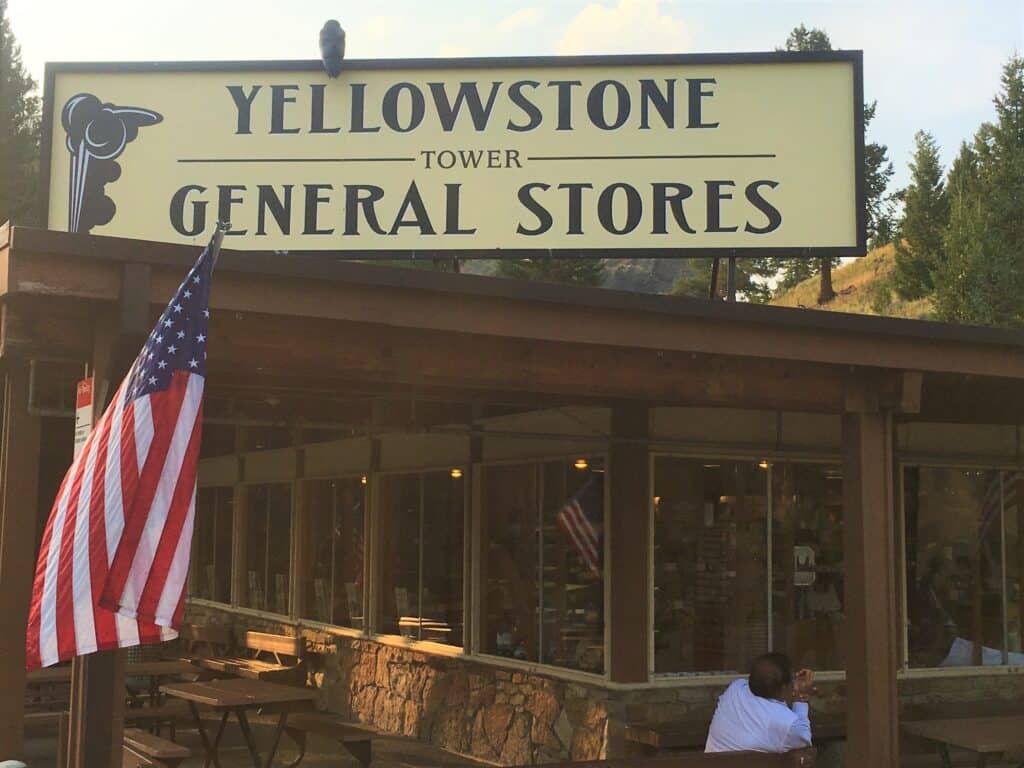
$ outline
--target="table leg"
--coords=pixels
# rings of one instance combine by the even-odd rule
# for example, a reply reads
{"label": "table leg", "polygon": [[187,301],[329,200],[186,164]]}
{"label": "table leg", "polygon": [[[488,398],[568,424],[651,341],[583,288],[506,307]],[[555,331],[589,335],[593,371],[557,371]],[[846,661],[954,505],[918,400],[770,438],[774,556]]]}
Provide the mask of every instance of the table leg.
{"label": "table leg", "polygon": [[940,757],[943,767],[944,768],[952,768],[952,764],[947,745],[940,742],[938,745]]}
{"label": "table leg", "polygon": [[979,753],[977,764],[977,768],[986,768],[988,761],[989,753]]}
{"label": "table leg", "polygon": [[252,731],[245,712],[243,708],[237,708],[235,712],[251,757],[254,768],[263,768],[256,747]]}
{"label": "table leg", "polygon": [[286,725],[288,713],[287,711],[282,711],[276,728],[273,742],[265,764],[265,768],[270,768],[279,745],[280,739]]}
{"label": "table leg", "polygon": [[211,764],[216,768],[221,768],[217,754],[219,744],[228,716],[228,712],[224,712],[214,741],[211,743],[208,735],[203,724],[197,707],[194,702],[189,701],[189,707],[197,728],[198,733],[203,744],[206,757],[204,763],[204,768],[209,768]]}

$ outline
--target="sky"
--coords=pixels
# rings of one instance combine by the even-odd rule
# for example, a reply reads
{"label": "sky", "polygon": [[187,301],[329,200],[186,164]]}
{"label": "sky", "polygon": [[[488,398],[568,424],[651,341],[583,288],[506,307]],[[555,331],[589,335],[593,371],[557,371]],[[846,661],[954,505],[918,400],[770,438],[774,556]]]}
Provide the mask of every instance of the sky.
{"label": "sky", "polygon": [[994,118],[992,99],[998,88],[1001,67],[1014,52],[1024,53],[1024,0],[584,0],[431,0],[333,0],[176,0],[172,3],[134,0],[9,0],[9,17],[30,73],[40,82],[46,61],[273,59],[318,59],[317,35],[324,21],[336,17],[347,31],[347,58],[494,56],[556,54],[703,52],[771,50],[783,44],[790,29],[801,23],[827,31],[835,48],[864,50],[866,99],[879,102],[876,116],[867,138],[887,145],[896,170],[892,189],[906,184],[914,133],[923,128],[935,135],[947,164],[982,122]]}

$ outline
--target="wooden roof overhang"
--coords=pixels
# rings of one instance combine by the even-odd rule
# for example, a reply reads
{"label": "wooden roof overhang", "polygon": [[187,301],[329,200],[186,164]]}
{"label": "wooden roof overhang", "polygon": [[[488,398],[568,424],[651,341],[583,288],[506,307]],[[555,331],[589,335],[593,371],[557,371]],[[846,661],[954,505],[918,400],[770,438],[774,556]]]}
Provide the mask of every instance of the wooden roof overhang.
{"label": "wooden roof overhang", "polygon": [[[345,262],[306,254],[245,253],[225,249],[219,259],[211,301],[211,387],[261,386],[314,392],[340,387],[497,393],[510,397],[553,397],[576,402],[640,399],[646,402],[839,412],[848,404],[851,377],[871,378],[885,406],[939,420],[1014,423],[1024,422],[1024,332],[796,309],[715,302]],[[141,304],[145,317],[134,324],[144,333],[199,253],[199,247],[10,227],[0,227],[0,359],[23,356],[90,360],[97,324],[118,322]]]}

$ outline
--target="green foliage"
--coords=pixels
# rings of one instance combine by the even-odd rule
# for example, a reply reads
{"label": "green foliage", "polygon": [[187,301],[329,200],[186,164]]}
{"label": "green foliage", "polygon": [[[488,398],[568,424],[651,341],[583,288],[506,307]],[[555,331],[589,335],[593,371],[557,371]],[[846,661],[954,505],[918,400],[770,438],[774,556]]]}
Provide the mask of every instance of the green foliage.
{"label": "green foliage", "polygon": [[817,28],[808,29],[803,23],[792,30],[787,38],[785,45],[785,51],[829,51],[833,49],[827,32]]}
{"label": "green foliage", "polygon": [[[772,293],[770,287],[763,279],[766,259],[737,259],[736,270],[737,295],[739,299],[755,303],[767,303],[771,298]],[[675,281],[670,292],[673,295],[682,295],[705,299],[709,297],[713,259],[695,259],[690,262],[691,266],[690,274]],[[725,300],[727,291],[728,258],[721,258],[719,264],[719,271],[716,289],[716,298]]]}
{"label": "green foliage", "polygon": [[950,172],[948,182],[949,222],[944,239],[945,261],[936,281],[935,300],[938,315],[945,320],[967,323],[1013,327],[1024,327],[1024,59],[1014,55],[1004,67],[1000,93],[995,97],[996,121],[982,125],[971,146],[964,144]]}
{"label": "green foliage", "polygon": [[604,263],[598,259],[568,259],[539,258],[535,259],[510,259],[499,261],[497,274],[504,277],[570,284],[597,286],[603,282],[605,275]]}
{"label": "green foliage", "polygon": [[949,203],[944,183],[938,147],[932,134],[920,130],[915,136],[915,151],[910,165],[912,179],[903,193],[904,216],[896,246],[894,287],[904,299],[917,299],[930,294],[935,288],[935,277],[943,264],[943,234],[949,219]]}
{"label": "green foliage", "polygon": [[40,127],[39,100],[34,94],[36,85],[23,66],[20,49],[15,39],[6,14],[8,0],[0,0],[0,166],[3,178],[0,187],[0,223],[12,220],[21,224],[35,224],[38,209],[37,200],[37,183]]}

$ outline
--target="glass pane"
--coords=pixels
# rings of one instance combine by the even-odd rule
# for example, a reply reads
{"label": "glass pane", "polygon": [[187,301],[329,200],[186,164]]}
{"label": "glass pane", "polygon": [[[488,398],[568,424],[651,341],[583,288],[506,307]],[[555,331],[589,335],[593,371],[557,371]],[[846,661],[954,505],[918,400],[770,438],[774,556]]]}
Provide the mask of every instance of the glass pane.
{"label": "glass pane", "polygon": [[190,569],[190,596],[212,600],[215,589],[215,560],[216,488],[198,488],[196,495],[196,503],[192,551]]}
{"label": "glass pane", "polygon": [[364,557],[365,486],[358,477],[335,482],[336,514],[334,532],[334,577],[333,624],[360,629],[364,627],[365,615],[363,607]]}
{"label": "glass pane", "polygon": [[1003,663],[1001,500],[1000,472],[969,469],[913,467],[904,472],[907,562],[908,628],[909,663],[912,667],[959,666]]}
{"label": "glass pane", "polygon": [[736,672],[746,669],[751,659],[767,651],[767,472],[755,462],[659,457],[655,462],[655,671],[659,673],[705,672]]}
{"label": "glass pane", "polygon": [[291,511],[291,487],[286,484],[269,485],[254,485],[247,488],[246,521],[246,578],[243,598],[240,602],[243,606],[287,615],[289,611],[289,586]]}
{"label": "glass pane", "polygon": [[1022,593],[1022,580],[1024,580],[1024,505],[1019,505],[1017,500],[1024,489],[1024,473],[1016,472],[1003,472],[1004,513],[1005,521],[1008,617],[1007,624],[1007,633],[1009,660],[1011,664],[1024,664],[1024,655],[1014,658],[1014,654],[1021,654],[1024,650],[1022,646],[1022,623],[1024,623],[1024,593]]}
{"label": "glass pane", "polygon": [[334,549],[338,543],[335,534],[336,497],[334,480],[308,482],[304,489],[306,546],[307,560],[299,565],[302,574],[304,598],[304,617],[326,623],[331,621],[333,604],[336,599],[333,588]]}
{"label": "glass pane", "polygon": [[380,497],[381,569],[382,632],[416,638],[419,633],[418,610],[420,519],[420,480],[418,475],[384,475],[379,478]]}
{"label": "glass pane", "polygon": [[803,463],[777,463],[772,465],[773,522],[772,529],[773,567],[773,649],[789,654],[795,668],[812,668],[820,670],[843,670],[842,644],[844,609],[843,533],[842,528],[842,479],[838,466]]}
{"label": "glass pane", "polygon": [[268,537],[268,519],[267,515],[269,492],[269,486],[251,486],[246,489],[245,544],[246,575],[240,604],[246,607],[261,610],[267,610],[267,589],[266,572]]}
{"label": "glass pane", "polygon": [[488,466],[483,469],[482,497],[482,512],[486,556],[480,566],[483,587],[482,650],[486,653],[534,661],[538,661],[538,531],[539,505],[537,464],[525,464]]}
{"label": "glass pane", "polygon": [[269,537],[267,563],[268,610],[281,614],[289,615],[289,598],[291,535],[291,486],[284,484],[276,484],[269,487],[268,530]]}
{"label": "glass pane", "polygon": [[231,603],[231,582],[233,549],[232,545],[233,537],[234,497],[233,488],[216,488],[215,522],[214,567],[210,599],[225,603]]}
{"label": "glass pane", "polygon": [[426,474],[423,479],[423,572],[421,639],[458,645],[463,644],[463,564],[464,560],[463,537],[465,505],[465,490],[463,477],[453,478],[449,471]]}
{"label": "glass pane", "polygon": [[543,594],[542,661],[549,664],[600,673],[604,671],[604,585],[603,574],[604,522],[603,465],[600,460],[591,459],[574,466],[574,462],[549,462],[544,465],[543,545]]}

